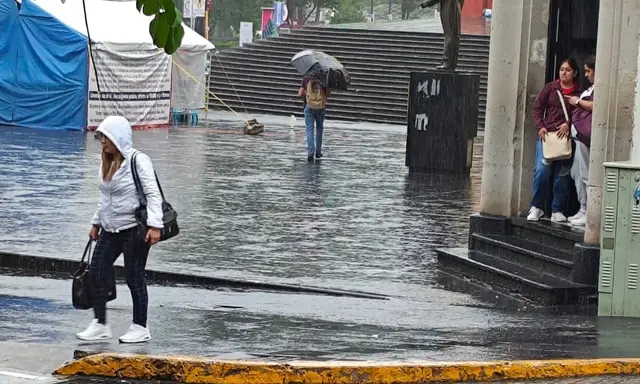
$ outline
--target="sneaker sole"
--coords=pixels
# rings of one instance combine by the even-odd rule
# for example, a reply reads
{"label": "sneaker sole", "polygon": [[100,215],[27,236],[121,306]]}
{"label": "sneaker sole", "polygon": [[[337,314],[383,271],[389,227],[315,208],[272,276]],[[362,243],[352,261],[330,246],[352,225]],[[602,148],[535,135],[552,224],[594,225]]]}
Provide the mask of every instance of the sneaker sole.
{"label": "sneaker sole", "polygon": [[94,338],[84,338],[76,335],[76,338],[83,341],[98,341],[107,340],[112,338],[112,335],[107,336],[103,336]]}
{"label": "sneaker sole", "polygon": [[151,340],[151,339],[150,335],[148,338],[140,339],[141,340],[129,341],[124,341],[120,339],[119,338],[119,342],[122,344],[135,344],[147,342]]}

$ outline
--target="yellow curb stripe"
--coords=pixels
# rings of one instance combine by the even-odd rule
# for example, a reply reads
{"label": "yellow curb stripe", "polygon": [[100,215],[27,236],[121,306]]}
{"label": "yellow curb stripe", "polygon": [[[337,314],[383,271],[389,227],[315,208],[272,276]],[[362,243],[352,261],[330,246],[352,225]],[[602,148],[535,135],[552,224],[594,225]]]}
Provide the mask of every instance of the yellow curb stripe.
{"label": "yellow curb stripe", "polygon": [[68,362],[53,373],[64,376],[75,376],[79,375],[146,380],[163,380],[187,383],[210,384],[395,384],[408,384],[434,382],[492,381],[509,380],[527,380],[610,375],[640,375],[640,359],[551,360],[500,362],[400,362],[392,363],[370,362],[302,362],[276,363],[249,361],[217,361],[205,358],[160,356],[104,353],[90,356]]}

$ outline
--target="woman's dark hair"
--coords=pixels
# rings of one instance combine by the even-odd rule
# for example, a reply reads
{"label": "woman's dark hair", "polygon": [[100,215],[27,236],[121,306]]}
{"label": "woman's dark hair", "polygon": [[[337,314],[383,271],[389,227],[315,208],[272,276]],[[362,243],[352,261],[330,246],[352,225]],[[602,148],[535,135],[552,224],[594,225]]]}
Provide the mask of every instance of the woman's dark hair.
{"label": "woman's dark hair", "polygon": [[560,67],[561,66],[566,63],[567,64],[571,67],[574,72],[574,78],[576,78],[578,77],[580,73],[578,65],[575,59],[574,59],[570,57],[565,59],[560,63]]}
{"label": "woman's dark hair", "polygon": [[596,59],[594,55],[590,55],[585,59],[584,63],[588,68],[594,71],[595,71],[595,63]]}

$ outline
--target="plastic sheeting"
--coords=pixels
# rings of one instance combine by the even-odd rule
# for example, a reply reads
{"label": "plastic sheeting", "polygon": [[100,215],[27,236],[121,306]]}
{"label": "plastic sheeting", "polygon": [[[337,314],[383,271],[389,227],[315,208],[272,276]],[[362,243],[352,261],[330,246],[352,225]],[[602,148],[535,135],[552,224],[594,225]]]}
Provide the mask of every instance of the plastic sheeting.
{"label": "plastic sheeting", "polygon": [[[137,11],[135,1],[116,1],[92,0],[86,2],[87,16],[95,55],[94,59],[108,56],[114,58],[108,66],[96,64],[100,78],[106,76],[113,85],[100,90],[107,93],[106,97],[115,96],[111,100],[99,102],[90,80],[89,128],[94,128],[96,120],[103,118],[106,113],[125,113],[134,126],[153,126],[160,125],[159,116],[165,115],[167,124],[169,117],[168,108],[165,104],[165,92],[164,61],[154,55],[164,53],[155,46],[149,34],[148,26],[152,18]],[[180,48],[173,56],[174,60],[196,78],[202,85],[206,82],[205,69],[206,52],[215,48],[213,44],[183,24],[185,34]],[[171,69],[174,83],[170,86],[172,107],[178,109],[198,109],[204,107],[204,88],[175,66]],[[37,2],[41,7],[75,30],[86,35],[86,30],[82,0],[68,0],[63,4],[58,0],[32,0]],[[138,97],[138,102],[123,100],[127,94]],[[155,83],[145,83],[139,80],[153,76]],[[144,93],[149,96],[144,103],[139,99]],[[114,19],[120,25],[127,27],[114,27]],[[132,79],[126,81],[127,75]],[[95,76],[91,70],[90,76]]]}
{"label": "plastic sheeting", "polygon": [[15,0],[0,0],[0,24],[2,28],[0,35],[0,124],[49,129],[75,129],[80,130],[86,128],[87,105],[88,49],[86,37],[69,28],[30,0],[23,0],[19,12]]}
{"label": "plastic sheeting", "polygon": [[[204,108],[205,100],[205,90],[204,86],[206,82],[205,65],[206,67],[207,52],[187,51],[177,51],[173,56],[174,63],[172,72],[173,76],[171,102],[172,108],[179,110],[184,109],[191,110]],[[185,70],[194,77],[197,81],[185,73]]]}
{"label": "plastic sheeting", "polygon": [[[154,18],[137,11],[135,1],[121,1],[91,0],[86,2],[86,10],[92,43],[108,45],[108,50],[115,51],[132,51],[157,50],[149,33],[149,23]],[[73,29],[84,35],[88,35],[84,20],[84,12],[81,0],[67,0],[64,4],[59,0],[32,0],[46,11]],[[189,28],[183,23],[185,32],[180,50],[209,50],[214,49],[214,45]]]}
{"label": "plastic sheeting", "polygon": [[13,32],[17,29],[18,9],[14,0],[0,0],[0,102],[0,125],[3,121],[6,125],[13,119],[13,97],[8,93],[8,89],[12,88],[15,77],[15,70],[13,69],[17,60],[17,51],[19,44],[13,43],[12,37],[17,33]]}

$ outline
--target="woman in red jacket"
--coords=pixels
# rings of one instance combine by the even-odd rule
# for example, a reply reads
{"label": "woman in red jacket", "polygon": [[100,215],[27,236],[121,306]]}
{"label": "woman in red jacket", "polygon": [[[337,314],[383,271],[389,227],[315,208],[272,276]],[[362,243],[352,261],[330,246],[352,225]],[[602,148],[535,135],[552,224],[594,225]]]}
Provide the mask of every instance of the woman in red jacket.
{"label": "woman in red jacket", "polygon": [[[559,131],[558,137],[570,137],[570,123],[565,116],[562,104],[563,100],[558,94],[557,90],[564,96],[579,96],[580,92],[577,80],[579,75],[578,65],[571,57],[561,63],[558,80],[549,83],[540,91],[533,110],[533,117],[538,133],[538,137],[536,145],[536,155],[531,206],[527,219],[531,221],[538,221],[544,214],[544,204],[546,200],[549,180],[552,170],[554,171],[552,211],[551,220],[555,222],[563,222],[568,221],[563,212],[569,195],[571,159],[554,161],[549,162],[543,158],[543,143],[548,132]],[[568,103],[565,103],[569,117],[574,107]]]}

